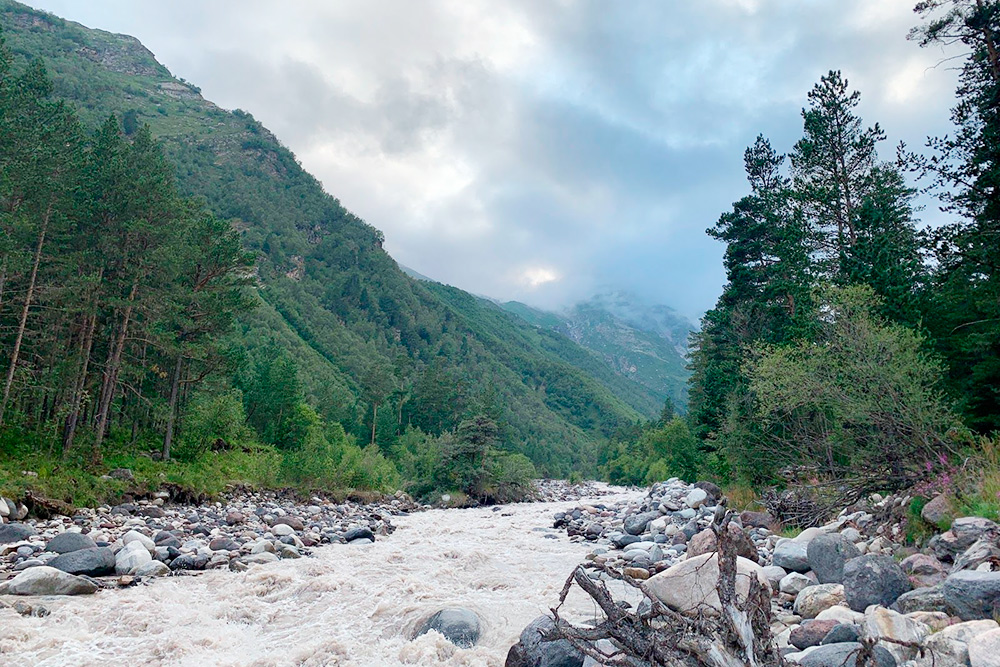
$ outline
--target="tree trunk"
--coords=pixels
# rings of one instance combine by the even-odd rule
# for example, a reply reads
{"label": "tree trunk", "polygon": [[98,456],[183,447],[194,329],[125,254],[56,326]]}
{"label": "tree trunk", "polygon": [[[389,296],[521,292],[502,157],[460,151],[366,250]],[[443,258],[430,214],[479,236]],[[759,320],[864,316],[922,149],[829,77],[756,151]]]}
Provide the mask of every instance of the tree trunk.
{"label": "tree trunk", "polygon": [[138,290],[138,279],[133,284],[128,299],[128,304],[125,309],[122,318],[122,322],[117,339],[112,346],[112,350],[108,365],[104,371],[105,389],[102,393],[100,404],[98,408],[93,457],[94,463],[100,463],[102,459],[101,449],[107,428],[110,410],[117,384],[121,364],[121,360],[133,309],[135,297]]}
{"label": "tree trunk", "polygon": [[174,431],[176,416],[176,407],[180,383],[183,355],[179,353],[174,371],[173,376],[169,400],[167,421],[163,447],[163,460],[169,460]]}
{"label": "tree trunk", "polygon": [[96,313],[92,313],[88,318],[81,347],[81,368],[74,387],[71,409],[67,415],[63,439],[63,455],[66,456],[73,446],[75,435],[80,419],[80,411],[87,378],[97,318]]}
{"label": "tree trunk", "polygon": [[0,404],[0,426],[3,425],[4,414],[9,400],[11,389],[28,316],[35,288],[40,260],[52,208],[51,203],[43,218],[34,255],[33,264],[26,295],[11,356],[10,363]]}
{"label": "tree trunk", "polygon": [[376,402],[373,406],[373,414],[372,431],[371,444],[373,445],[375,444],[376,434],[377,412],[378,405]]}

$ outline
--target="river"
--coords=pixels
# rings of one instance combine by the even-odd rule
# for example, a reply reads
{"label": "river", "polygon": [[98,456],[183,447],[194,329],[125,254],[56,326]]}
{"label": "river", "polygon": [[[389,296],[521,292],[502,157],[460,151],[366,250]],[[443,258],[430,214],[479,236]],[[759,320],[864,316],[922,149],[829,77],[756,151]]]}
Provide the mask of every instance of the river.
{"label": "river", "polygon": [[[94,665],[312,667],[328,666],[375,667],[399,665],[502,666],[508,649],[515,642],[524,626],[555,604],[564,580],[591,548],[588,544],[570,542],[564,533],[550,528],[554,512],[577,506],[576,502],[508,505],[495,512],[492,508],[433,510],[393,519],[398,531],[369,545],[334,545],[317,549],[314,557],[255,566],[245,573],[212,570],[198,575],[163,578],[149,584],[82,597],[41,600],[52,612],[47,618],[20,617],[11,610],[0,610],[0,664],[52,667]],[[414,627],[429,614],[448,605],[475,610],[485,622],[479,645],[461,650],[434,632],[411,640]],[[571,611],[581,620],[594,615],[593,602],[579,594],[571,599]],[[597,499],[606,502],[628,494]]]}

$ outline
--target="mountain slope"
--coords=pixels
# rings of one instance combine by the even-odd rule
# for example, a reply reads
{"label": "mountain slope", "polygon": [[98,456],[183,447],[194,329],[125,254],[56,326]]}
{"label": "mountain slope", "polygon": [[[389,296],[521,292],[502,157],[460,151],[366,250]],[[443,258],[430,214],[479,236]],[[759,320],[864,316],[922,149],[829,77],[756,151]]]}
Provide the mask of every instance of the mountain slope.
{"label": "mountain slope", "polygon": [[667,306],[645,304],[633,296],[622,292],[612,292],[598,295],[561,313],[542,311],[518,302],[501,303],[503,308],[537,327],[556,332],[595,353],[615,374],[645,388],[652,395],[653,407],[645,409],[631,403],[648,416],[656,416],[667,397],[681,410],[687,403],[686,385],[689,374],[686,368],[687,337],[695,329],[691,323]]}
{"label": "mountain slope", "polygon": [[406,276],[382,248],[382,234],[349,212],[300,166],[291,152],[247,112],[226,111],[203,99],[198,88],[176,79],[134,38],[93,30],[7,0],[0,0],[0,20],[8,44],[19,59],[44,58],[59,95],[75,103],[85,124],[92,128],[111,113],[121,116],[127,134],[148,123],[177,167],[180,187],[189,195],[203,198],[218,216],[231,220],[247,248],[258,252],[257,279],[263,306],[242,324],[242,340],[249,349],[275,342],[295,358],[312,403],[328,418],[339,421],[361,440],[371,432],[372,404],[379,404],[379,434],[394,434],[410,422],[434,433],[452,427],[473,412],[490,409],[505,423],[510,447],[528,452],[546,474],[561,474],[578,465],[589,445],[640,414],[609,389],[547,346],[531,326],[459,290],[447,291]]}

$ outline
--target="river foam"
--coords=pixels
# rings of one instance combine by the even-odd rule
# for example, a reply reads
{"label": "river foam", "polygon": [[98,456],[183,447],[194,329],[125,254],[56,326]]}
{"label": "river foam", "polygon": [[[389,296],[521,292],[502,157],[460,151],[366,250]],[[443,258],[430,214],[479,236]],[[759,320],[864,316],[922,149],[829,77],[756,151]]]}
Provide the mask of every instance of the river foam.
{"label": "river foam", "polygon": [[[133,588],[102,592],[90,597],[41,600],[52,612],[47,618],[22,617],[9,609],[0,609],[0,664],[48,667],[101,665],[307,667],[331,666],[357,667],[442,665],[499,667],[524,626],[554,605],[566,577],[590,550],[586,543],[571,543],[562,532],[550,528],[553,513],[578,506],[577,502],[509,505],[496,512],[490,508],[434,510],[392,520],[399,530],[371,545],[335,545],[317,549],[315,557],[252,567],[248,572],[209,571],[196,576],[164,578]],[[481,641],[472,649],[459,649],[435,632],[411,640],[412,633],[421,620],[442,607],[462,606],[476,611],[484,621]],[[594,616],[594,604],[581,594],[571,600],[570,610],[581,620]],[[600,498],[607,502],[624,496]]]}

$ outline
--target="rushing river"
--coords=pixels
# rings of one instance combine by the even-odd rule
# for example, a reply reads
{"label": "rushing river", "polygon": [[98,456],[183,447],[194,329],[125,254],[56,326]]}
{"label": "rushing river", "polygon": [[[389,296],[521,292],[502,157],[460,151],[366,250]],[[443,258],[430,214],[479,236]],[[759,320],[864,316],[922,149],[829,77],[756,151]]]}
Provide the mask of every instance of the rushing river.
{"label": "rushing river", "polygon": [[[45,618],[21,617],[12,610],[0,610],[0,664],[43,666],[137,665],[160,666],[337,666],[368,667],[403,665],[502,666],[508,650],[526,624],[555,604],[566,577],[589,550],[589,545],[570,542],[562,532],[550,529],[553,512],[576,506],[577,502],[510,505],[500,509],[435,510],[393,519],[398,531],[370,545],[335,545],[317,549],[314,557],[253,567],[247,572],[210,571],[194,576],[165,578],[146,585],[84,597],[41,600],[52,612]],[[435,632],[411,640],[414,627],[430,613],[447,606],[467,607],[484,619],[483,634],[477,647],[460,650]],[[581,594],[571,599],[571,610],[581,619],[594,616],[594,604]]]}

